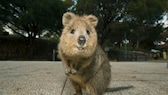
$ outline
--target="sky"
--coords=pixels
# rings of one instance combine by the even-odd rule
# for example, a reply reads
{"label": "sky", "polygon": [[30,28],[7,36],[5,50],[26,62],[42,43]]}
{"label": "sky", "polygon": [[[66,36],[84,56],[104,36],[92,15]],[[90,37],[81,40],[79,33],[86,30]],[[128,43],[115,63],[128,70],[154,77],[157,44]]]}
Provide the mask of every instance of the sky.
{"label": "sky", "polygon": [[164,15],[163,18],[160,22],[165,24],[163,26],[164,28],[168,27],[168,13]]}

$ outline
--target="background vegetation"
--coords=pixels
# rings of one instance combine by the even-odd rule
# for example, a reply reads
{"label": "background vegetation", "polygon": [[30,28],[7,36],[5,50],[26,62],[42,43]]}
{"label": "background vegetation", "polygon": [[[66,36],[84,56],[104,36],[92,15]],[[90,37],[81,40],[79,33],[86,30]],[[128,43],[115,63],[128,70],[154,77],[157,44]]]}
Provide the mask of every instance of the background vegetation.
{"label": "background vegetation", "polygon": [[[39,54],[45,50],[41,50],[41,47],[45,47],[47,48],[45,43],[41,43],[45,40],[51,42],[55,42],[56,46],[54,47],[51,45],[52,48],[49,48],[45,51],[52,52],[52,49],[55,49],[57,45],[59,38],[60,33],[61,35],[62,23],[61,23],[63,12],[70,11],[79,14],[91,14],[96,15],[99,19],[99,23],[97,27],[98,34],[99,38],[99,43],[104,47],[108,47],[113,50],[125,50],[125,46],[128,51],[143,51],[148,52],[150,49],[155,48],[153,41],[160,39],[160,32],[167,31],[167,27],[163,27],[163,23],[161,21],[164,15],[168,17],[168,0],[87,0],[87,2],[84,0],[1,0],[0,3],[0,43],[1,47],[0,51],[0,55],[5,55],[2,52],[6,48],[1,48],[6,44],[3,44],[11,42],[12,46],[5,46],[9,53],[13,51],[11,47],[16,47],[21,48],[16,51],[18,52],[22,52],[19,57],[23,57],[27,59],[33,59],[33,56]],[[9,30],[19,37],[22,41],[15,44],[11,41],[6,41],[10,39],[17,40],[10,37],[11,36],[3,38],[3,37],[9,35],[6,32],[7,28]],[[39,42],[38,47],[36,41],[40,39],[44,39]],[[36,52],[38,48],[39,52]]]}

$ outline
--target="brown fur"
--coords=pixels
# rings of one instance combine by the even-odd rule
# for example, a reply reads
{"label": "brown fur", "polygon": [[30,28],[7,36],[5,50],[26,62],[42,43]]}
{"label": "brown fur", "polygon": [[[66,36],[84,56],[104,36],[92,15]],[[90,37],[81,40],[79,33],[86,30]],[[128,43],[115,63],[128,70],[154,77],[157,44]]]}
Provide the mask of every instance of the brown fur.
{"label": "brown fur", "polygon": [[[111,75],[110,65],[108,60],[105,54],[98,44],[97,43],[97,34],[95,28],[98,22],[98,20],[95,16],[91,15],[89,15],[79,16],[69,12],[68,12],[63,15],[63,22],[64,28],[62,34],[60,38],[60,42],[58,46],[60,56],[64,65],[65,71],[65,72],[68,76],[75,90],[75,94],[73,95],[82,95],[82,89],[85,89],[88,93],[90,95],[102,95],[108,85],[110,81]],[[80,36],[84,37],[84,42],[82,37],[82,43],[79,42]]]}

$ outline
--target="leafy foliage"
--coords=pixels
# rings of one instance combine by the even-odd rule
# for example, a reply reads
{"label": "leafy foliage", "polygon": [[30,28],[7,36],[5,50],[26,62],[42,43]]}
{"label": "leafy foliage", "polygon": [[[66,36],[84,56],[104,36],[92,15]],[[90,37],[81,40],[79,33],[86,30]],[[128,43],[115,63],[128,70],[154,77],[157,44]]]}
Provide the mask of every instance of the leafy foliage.
{"label": "leafy foliage", "polygon": [[165,10],[165,5],[166,7],[167,0],[161,0],[163,1],[157,0],[129,0],[129,2],[126,7],[127,11],[127,13],[135,18],[137,22],[140,22],[144,24],[148,24],[146,23],[152,24],[158,20],[162,19],[161,18],[161,16]]}
{"label": "leafy foliage", "polygon": [[142,41],[153,39],[154,38],[149,35],[151,34],[155,35],[155,39],[157,39],[156,35],[158,35],[158,33],[162,32],[162,28],[158,28],[157,32],[153,30],[159,26],[158,20],[159,21],[162,17],[164,12],[167,12],[167,8],[168,4],[167,0],[161,0],[163,1],[157,0],[89,0],[86,2],[83,0],[78,0],[77,4],[75,8],[71,10],[79,14],[92,14],[96,15],[99,19],[99,23],[97,28],[99,36],[100,42],[100,44],[105,45],[103,46],[107,45],[107,41],[111,43],[112,44],[115,42],[121,43],[124,38],[124,35],[127,34],[127,39],[129,39],[131,43],[137,49],[142,45]]}
{"label": "leafy foliage", "polygon": [[[51,32],[55,32],[56,36],[54,39],[58,40],[58,33],[59,35],[62,28],[61,19],[62,19],[62,15],[67,9],[74,12],[78,14],[92,14],[96,15],[99,19],[99,23],[97,27],[98,34],[99,38],[99,43],[104,46],[115,46],[117,41],[117,45],[120,49],[120,45],[126,36],[130,42],[130,46],[132,46],[136,49],[146,47],[150,48],[153,40],[158,39],[159,34],[163,31],[162,25],[158,22],[162,17],[162,16],[168,12],[168,0],[86,0],[88,1],[82,0],[0,0],[0,26],[6,25],[10,28],[16,33],[26,38],[28,47],[30,51],[30,56],[32,50],[31,46],[33,46],[33,42],[36,36],[42,34],[45,30],[50,31],[49,35]],[[0,35],[2,32],[0,30]]]}
{"label": "leafy foliage", "polygon": [[[17,34],[18,34],[27,39],[28,54],[29,52],[28,56],[31,56],[33,53],[33,44],[36,36],[41,34],[43,31],[44,30],[48,30],[51,32],[59,32],[55,30],[60,30],[62,27],[61,21],[62,17],[62,14],[65,12],[66,8],[64,2],[60,0],[1,0],[0,3],[0,12],[1,12],[0,16],[0,20],[3,24],[8,26],[10,28]],[[25,36],[26,34],[27,36],[27,37]]]}
{"label": "leafy foliage", "polygon": [[5,24],[9,23],[13,25],[16,29],[21,30],[23,30],[20,32],[26,32],[29,36],[33,36],[34,37],[38,34],[43,30],[45,29],[52,30],[60,29],[61,25],[61,17],[64,11],[65,11],[65,7],[62,1],[58,0],[20,0],[1,0],[0,5],[0,11],[2,12],[0,16],[1,21]]}

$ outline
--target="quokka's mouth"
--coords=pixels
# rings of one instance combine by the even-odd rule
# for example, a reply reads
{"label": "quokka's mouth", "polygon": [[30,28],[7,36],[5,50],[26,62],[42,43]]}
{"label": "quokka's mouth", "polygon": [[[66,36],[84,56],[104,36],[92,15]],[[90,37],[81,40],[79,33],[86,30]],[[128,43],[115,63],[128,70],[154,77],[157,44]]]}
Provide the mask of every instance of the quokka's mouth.
{"label": "quokka's mouth", "polygon": [[80,52],[84,52],[85,51],[85,47],[77,47],[77,48]]}
{"label": "quokka's mouth", "polygon": [[86,48],[82,47],[76,47],[80,50],[84,50]]}

